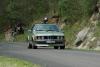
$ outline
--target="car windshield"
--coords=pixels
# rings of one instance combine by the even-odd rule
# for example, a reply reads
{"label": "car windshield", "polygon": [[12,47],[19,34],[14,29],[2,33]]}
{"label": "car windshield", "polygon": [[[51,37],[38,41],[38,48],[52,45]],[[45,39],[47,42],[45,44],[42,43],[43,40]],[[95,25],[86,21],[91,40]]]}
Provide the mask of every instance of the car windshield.
{"label": "car windshield", "polygon": [[33,29],[35,31],[57,31],[58,33],[59,30],[57,26],[56,25],[44,24],[38,24],[34,26]]}

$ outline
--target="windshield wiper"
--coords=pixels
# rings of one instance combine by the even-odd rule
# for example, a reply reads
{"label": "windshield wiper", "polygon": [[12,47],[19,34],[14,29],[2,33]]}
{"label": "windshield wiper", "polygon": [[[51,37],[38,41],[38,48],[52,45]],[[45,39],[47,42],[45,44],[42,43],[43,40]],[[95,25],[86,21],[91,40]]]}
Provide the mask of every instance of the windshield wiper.
{"label": "windshield wiper", "polygon": [[55,31],[53,30],[35,30],[38,31]]}
{"label": "windshield wiper", "polygon": [[38,31],[45,31],[43,30],[35,30]]}
{"label": "windshield wiper", "polygon": [[55,30],[45,30],[48,31],[57,31]]}

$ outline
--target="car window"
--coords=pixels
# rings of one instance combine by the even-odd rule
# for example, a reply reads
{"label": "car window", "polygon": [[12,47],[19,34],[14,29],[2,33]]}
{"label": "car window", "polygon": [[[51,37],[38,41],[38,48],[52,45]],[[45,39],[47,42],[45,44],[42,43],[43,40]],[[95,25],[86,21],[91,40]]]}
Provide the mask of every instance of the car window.
{"label": "car window", "polygon": [[33,28],[33,30],[38,31],[59,31],[59,28],[55,25],[45,25],[39,24],[41,25],[35,25]]}

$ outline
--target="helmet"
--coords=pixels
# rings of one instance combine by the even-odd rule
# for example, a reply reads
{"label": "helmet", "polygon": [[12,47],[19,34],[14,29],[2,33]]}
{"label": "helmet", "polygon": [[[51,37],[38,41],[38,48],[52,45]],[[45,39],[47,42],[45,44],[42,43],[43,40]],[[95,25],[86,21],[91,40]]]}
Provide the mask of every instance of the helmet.
{"label": "helmet", "polygon": [[46,16],[43,20],[43,22],[45,25],[48,21],[48,18]]}
{"label": "helmet", "polygon": [[44,19],[45,21],[49,19],[47,18],[46,16]]}

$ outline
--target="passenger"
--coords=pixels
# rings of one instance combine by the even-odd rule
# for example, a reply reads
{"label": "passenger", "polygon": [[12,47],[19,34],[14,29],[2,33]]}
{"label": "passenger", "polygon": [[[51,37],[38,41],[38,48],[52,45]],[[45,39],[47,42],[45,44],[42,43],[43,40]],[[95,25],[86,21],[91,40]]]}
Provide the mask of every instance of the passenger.
{"label": "passenger", "polygon": [[48,22],[48,19],[49,18],[45,17],[42,23],[45,24],[49,23]]}

